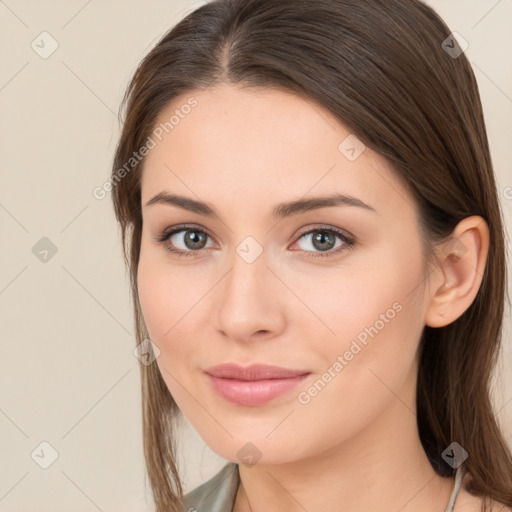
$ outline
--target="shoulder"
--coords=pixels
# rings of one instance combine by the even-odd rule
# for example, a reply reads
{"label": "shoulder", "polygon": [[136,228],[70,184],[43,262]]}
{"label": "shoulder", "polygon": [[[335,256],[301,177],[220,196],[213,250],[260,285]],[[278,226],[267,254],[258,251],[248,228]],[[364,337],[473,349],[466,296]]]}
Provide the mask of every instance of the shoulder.
{"label": "shoulder", "polygon": [[187,493],[183,497],[183,502],[186,511],[193,509],[200,510],[217,511],[231,511],[238,488],[239,480],[238,465],[232,462],[228,462],[212,477],[208,480]]}

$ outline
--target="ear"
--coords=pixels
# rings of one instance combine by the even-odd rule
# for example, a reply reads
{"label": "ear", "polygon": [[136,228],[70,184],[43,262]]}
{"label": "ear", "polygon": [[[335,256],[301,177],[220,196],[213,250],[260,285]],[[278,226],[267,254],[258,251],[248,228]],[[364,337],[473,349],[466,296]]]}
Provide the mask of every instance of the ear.
{"label": "ear", "polygon": [[431,327],[442,327],[448,325],[456,320],[469,308],[477,294],[483,278],[489,249],[489,230],[486,221],[480,216],[472,216],[464,219],[458,224],[452,233],[452,238],[439,247],[438,265],[429,277],[431,294],[427,298],[428,302],[425,314],[425,324]]}

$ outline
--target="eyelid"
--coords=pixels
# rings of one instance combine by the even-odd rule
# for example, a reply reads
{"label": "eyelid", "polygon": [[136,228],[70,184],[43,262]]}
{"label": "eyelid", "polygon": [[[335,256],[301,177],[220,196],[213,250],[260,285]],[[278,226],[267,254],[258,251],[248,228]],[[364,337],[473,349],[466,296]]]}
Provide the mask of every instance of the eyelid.
{"label": "eyelid", "polygon": [[192,224],[178,224],[169,227],[165,229],[159,234],[154,237],[156,241],[163,241],[170,237],[173,234],[180,231],[193,230],[203,232],[209,236],[210,238],[214,239],[210,232],[205,228],[201,226]]}
{"label": "eyelid", "polygon": [[294,236],[298,239],[305,235],[315,231],[330,231],[334,232],[344,238],[352,241],[355,237],[346,231],[340,228],[333,226],[325,224],[314,224],[310,226]]}

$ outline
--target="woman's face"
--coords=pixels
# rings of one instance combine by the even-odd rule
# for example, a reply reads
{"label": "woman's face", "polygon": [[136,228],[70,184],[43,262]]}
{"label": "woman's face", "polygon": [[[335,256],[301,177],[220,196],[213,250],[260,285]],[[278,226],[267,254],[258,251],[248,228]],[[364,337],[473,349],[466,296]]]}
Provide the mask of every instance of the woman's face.
{"label": "woman's face", "polygon": [[[138,276],[139,298],[150,337],[161,353],[155,361],[176,403],[204,440],[216,453],[228,460],[277,464],[309,457],[374,430],[384,416],[400,429],[405,417],[414,418],[417,348],[425,321],[426,302],[420,234],[413,200],[382,157],[360,142],[326,110],[316,104],[289,93],[224,85],[180,96],[160,114],[149,147],[142,178],[143,228]],[[265,384],[231,382],[233,400],[219,393],[204,370],[222,363],[275,365],[308,374],[303,378],[283,381],[289,389],[274,396],[266,394]],[[354,198],[325,207],[307,208],[309,199],[338,195]],[[183,196],[182,207],[162,200],[145,205],[158,194]],[[197,201],[206,203],[215,215],[187,208]],[[172,228],[182,228],[162,242],[156,240]],[[279,204],[297,202],[302,206],[277,208]]]}

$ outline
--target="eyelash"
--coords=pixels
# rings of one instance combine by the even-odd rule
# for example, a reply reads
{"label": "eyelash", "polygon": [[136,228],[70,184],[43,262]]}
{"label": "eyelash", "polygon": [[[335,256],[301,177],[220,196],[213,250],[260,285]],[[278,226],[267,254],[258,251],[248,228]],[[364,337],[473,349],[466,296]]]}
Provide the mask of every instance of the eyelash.
{"label": "eyelash", "polygon": [[[314,255],[308,255],[307,257],[315,258],[322,257],[331,257],[345,251],[353,249],[356,244],[355,240],[336,228],[321,226],[315,226],[315,227],[301,234],[296,238],[299,240],[306,235],[317,232],[331,233],[339,237],[344,244],[338,248],[327,251],[301,251],[305,253],[314,253]],[[173,249],[165,243],[171,236],[182,231],[193,231],[204,234],[211,238],[210,234],[206,231],[190,225],[181,225],[165,231],[156,237],[157,242],[164,244],[166,250],[180,257],[194,257],[205,249],[195,250],[197,251],[190,250],[186,251]]]}

